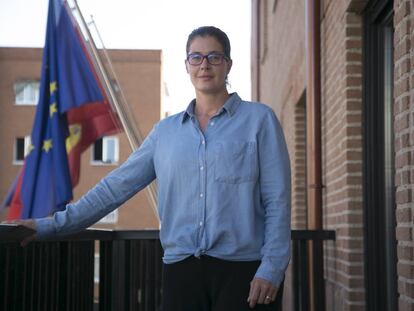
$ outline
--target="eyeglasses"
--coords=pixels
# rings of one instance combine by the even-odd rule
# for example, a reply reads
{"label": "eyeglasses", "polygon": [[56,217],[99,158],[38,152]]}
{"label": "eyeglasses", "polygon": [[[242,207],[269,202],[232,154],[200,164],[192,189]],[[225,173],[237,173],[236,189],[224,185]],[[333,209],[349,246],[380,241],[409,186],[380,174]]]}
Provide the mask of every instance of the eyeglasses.
{"label": "eyeglasses", "polygon": [[188,64],[196,66],[202,64],[203,60],[206,58],[208,63],[211,65],[220,65],[222,64],[224,59],[227,60],[229,59],[225,55],[220,53],[213,52],[206,55],[205,55],[198,53],[193,53],[188,55],[187,58]]}

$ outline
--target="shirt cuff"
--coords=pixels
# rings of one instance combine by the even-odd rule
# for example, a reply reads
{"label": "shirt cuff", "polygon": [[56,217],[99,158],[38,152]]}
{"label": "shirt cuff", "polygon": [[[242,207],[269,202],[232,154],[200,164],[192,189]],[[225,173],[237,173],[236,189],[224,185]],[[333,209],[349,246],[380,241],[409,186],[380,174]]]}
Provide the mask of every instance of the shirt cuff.
{"label": "shirt cuff", "polygon": [[50,217],[48,217],[44,218],[34,219],[36,226],[36,234],[38,238],[44,238],[50,236],[54,234],[56,230],[55,231],[54,219]]}
{"label": "shirt cuff", "polygon": [[268,261],[264,260],[263,260],[258,269],[255,275],[255,277],[263,279],[268,281],[272,283],[274,286],[279,287],[282,282],[284,278],[285,271],[276,268],[275,265]]}

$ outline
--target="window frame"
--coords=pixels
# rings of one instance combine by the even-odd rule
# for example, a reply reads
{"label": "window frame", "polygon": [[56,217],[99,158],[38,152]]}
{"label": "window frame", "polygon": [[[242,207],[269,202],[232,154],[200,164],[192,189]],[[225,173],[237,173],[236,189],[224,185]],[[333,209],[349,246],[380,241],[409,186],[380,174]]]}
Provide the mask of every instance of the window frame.
{"label": "window frame", "polygon": [[[17,106],[35,106],[38,104],[40,93],[40,81],[35,79],[28,79],[24,80],[19,80],[14,83],[15,104]],[[33,84],[37,84],[37,88],[34,89],[34,99],[29,98],[26,98],[26,95],[23,95],[23,100],[18,100],[18,96],[17,91],[19,83],[20,84],[24,84],[23,89],[24,94],[26,94],[26,86],[30,86],[33,87]]]}
{"label": "window frame", "polygon": [[[13,155],[13,159],[12,164],[15,165],[23,165],[24,163],[24,161],[28,153],[28,149],[31,143],[31,136],[29,135],[27,135],[23,137],[16,137],[14,142]],[[19,139],[24,139],[24,147],[23,145],[24,151],[24,156],[22,160],[18,159],[17,158],[18,151],[17,148],[17,140]]]}
{"label": "window frame", "polygon": [[[111,166],[118,165],[120,153],[119,138],[118,136],[105,136],[99,139],[103,140],[102,141],[102,160],[96,160],[95,157],[95,146],[98,140],[96,141],[91,149],[91,165],[96,166]],[[114,161],[112,162],[105,161],[105,159],[108,155],[108,145],[110,141],[114,141]]]}

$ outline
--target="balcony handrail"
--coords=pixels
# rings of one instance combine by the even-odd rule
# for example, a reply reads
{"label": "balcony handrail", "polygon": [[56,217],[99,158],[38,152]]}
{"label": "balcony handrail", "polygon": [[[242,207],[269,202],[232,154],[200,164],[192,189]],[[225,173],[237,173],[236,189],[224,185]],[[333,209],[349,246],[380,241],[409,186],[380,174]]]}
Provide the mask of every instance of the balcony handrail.
{"label": "balcony handrail", "polygon": [[[158,230],[112,230],[91,228],[75,234],[63,236],[56,235],[49,239],[36,241],[23,248],[19,246],[20,241],[35,232],[22,226],[8,224],[0,226],[0,273],[3,277],[0,281],[0,310],[7,310],[10,304],[15,306],[12,310],[74,310],[78,311],[91,310],[98,307],[99,311],[134,310],[154,311],[158,309],[161,300],[162,250],[160,243]],[[318,283],[313,284],[320,296],[324,300],[324,285],[322,272],[308,265],[309,254],[323,256],[321,246],[325,240],[335,240],[335,230],[291,230],[292,248],[292,275],[293,311],[309,310],[309,268],[318,276]],[[96,241],[99,241],[99,304],[94,303],[94,281]],[[318,309],[323,311],[323,304]]]}
{"label": "balcony handrail", "polygon": [[[58,235],[42,240],[45,241],[67,241],[104,240],[126,240],[149,239],[159,239],[159,230],[151,229],[145,230],[125,230],[113,229],[89,228],[77,233],[66,235]],[[34,232],[27,228],[13,224],[0,224],[0,242],[17,242],[21,240],[25,237],[30,235]],[[336,240],[336,234],[334,230],[291,230],[291,240]]]}

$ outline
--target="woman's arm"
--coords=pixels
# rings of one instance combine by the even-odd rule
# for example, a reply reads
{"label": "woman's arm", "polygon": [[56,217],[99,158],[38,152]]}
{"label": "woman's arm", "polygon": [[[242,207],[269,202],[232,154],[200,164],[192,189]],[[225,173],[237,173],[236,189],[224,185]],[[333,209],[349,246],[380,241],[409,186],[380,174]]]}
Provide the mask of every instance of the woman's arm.
{"label": "woman's arm", "polygon": [[290,257],[290,235],[291,231],[290,220],[291,182],[290,164],[289,157],[283,131],[273,111],[269,109],[258,136],[259,158],[260,175],[259,178],[261,198],[261,202],[265,213],[265,218],[264,243],[261,251],[262,257],[261,263],[252,282],[249,300],[252,307],[256,302],[261,303],[268,303],[265,297],[269,296],[268,300],[274,300],[278,288],[283,280],[285,271],[287,267]]}
{"label": "woman's arm", "polygon": [[156,178],[153,160],[156,144],[156,125],[137,151],[132,153],[128,159],[119,167],[111,172],[81,198],[77,202],[68,204],[65,210],[60,212],[55,213],[52,217],[34,219],[34,223],[37,234],[36,235],[40,238],[52,235],[60,235],[72,233],[85,229],[118,207],[127,200],[154,180]]}

